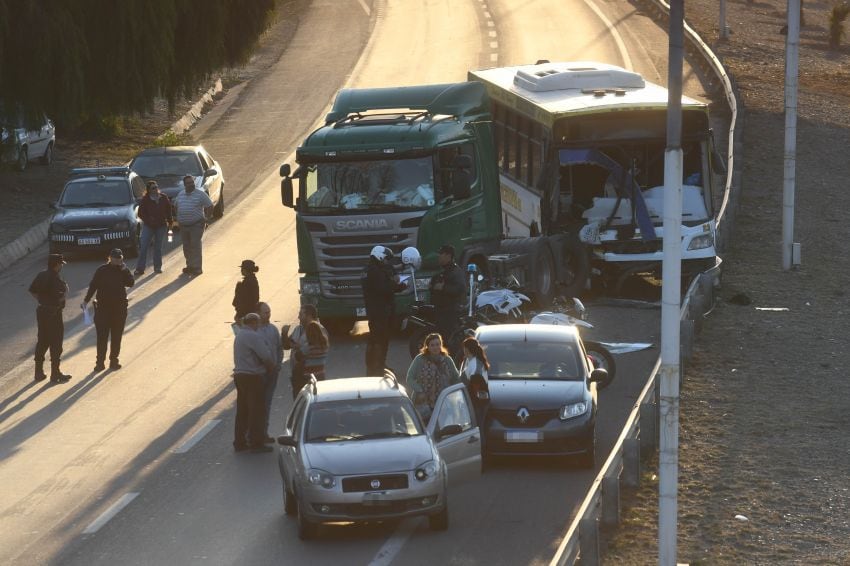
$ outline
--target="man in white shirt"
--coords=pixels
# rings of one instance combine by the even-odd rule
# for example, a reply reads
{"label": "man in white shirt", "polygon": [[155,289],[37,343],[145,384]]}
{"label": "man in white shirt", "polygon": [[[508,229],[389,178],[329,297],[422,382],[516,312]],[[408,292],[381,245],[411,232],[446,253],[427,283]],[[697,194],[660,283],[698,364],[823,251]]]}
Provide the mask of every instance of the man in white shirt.
{"label": "man in white shirt", "polygon": [[212,212],[213,204],[210,198],[204,191],[196,189],[194,178],[190,175],[186,175],[183,180],[184,188],[175,198],[174,202],[177,211],[176,220],[180,227],[181,239],[186,265],[182,273],[193,275],[202,274],[202,239],[207,220]]}
{"label": "man in white shirt", "polygon": [[234,368],[233,375],[237,393],[234,446],[234,451],[270,452],[272,448],[264,445],[266,437],[264,429],[265,423],[264,378],[276,365],[274,355],[262,335],[258,331],[261,317],[256,313],[250,313],[243,318],[243,325],[236,335],[234,342]]}

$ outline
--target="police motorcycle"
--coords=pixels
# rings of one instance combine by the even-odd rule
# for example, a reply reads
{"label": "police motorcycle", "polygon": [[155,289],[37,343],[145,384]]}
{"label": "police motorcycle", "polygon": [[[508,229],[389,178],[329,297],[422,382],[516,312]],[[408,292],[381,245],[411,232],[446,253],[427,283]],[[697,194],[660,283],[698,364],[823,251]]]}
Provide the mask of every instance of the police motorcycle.
{"label": "police motorcycle", "polygon": [[[593,328],[592,324],[586,320],[587,311],[583,303],[577,298],[573,297],[571,305],[556,298],[552,306],[553,310],[534,313],[528,323],[535,324],[543,324],[576,326],[580,328]],[[616,362],[610,351],[600,342],[582,339],[587,355],[593,364],[594,368],[602,368],[608,371],[607,381],[599,384],[600,388],[604,388],[614,379],[616,372]]]}

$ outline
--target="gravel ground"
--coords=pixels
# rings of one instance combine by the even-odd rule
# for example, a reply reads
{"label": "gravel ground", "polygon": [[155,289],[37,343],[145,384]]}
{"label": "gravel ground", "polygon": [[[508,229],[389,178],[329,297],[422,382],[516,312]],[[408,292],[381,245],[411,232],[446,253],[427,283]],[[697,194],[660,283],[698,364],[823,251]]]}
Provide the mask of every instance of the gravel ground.
{"label": "gravel ground", "polygon": [[[786,273],[781,268],[784,119],[784,36],[779,33],[785,21],[785,2],[770,0],[727,2],[728,24],[734,32],[727,42],[718,42],[717,3],[706,0],[686,2],[686,19],[721,56],[738,83],[747,111],[744,134],[744,185],[732,249],[726,254],[720,300],[707,320],[696,346],[693,362],[685,369],[680,411],[680,436],[678,560],[692,564],[850,564],[850,451],[848,406],[850,402],[849,355],[845,346],[850,327],[845,286],[850,277],[850,263],[845,252],[847,228],[842,228],[842,211],[850,209],[850,93],[850,49],[827,50],[828,2],[805,2],[805,26],[801,33],[795,241],[802,243],[802,266]],[[607,540],[606,564],[657,564],[657,476],[648,472],[640,490],[625,501],[624,524]]]}

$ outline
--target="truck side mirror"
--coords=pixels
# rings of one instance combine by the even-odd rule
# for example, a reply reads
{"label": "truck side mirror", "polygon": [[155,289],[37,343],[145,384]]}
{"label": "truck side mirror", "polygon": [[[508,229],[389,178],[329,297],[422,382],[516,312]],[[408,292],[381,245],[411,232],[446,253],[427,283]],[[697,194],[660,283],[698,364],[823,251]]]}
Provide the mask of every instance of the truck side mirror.
{"label": "truck side mirror", "polygon": [[281,197],[283,205],[290,208],[294,208],[293,189],[292,179],[287,176],[282,179],[281,184]]}

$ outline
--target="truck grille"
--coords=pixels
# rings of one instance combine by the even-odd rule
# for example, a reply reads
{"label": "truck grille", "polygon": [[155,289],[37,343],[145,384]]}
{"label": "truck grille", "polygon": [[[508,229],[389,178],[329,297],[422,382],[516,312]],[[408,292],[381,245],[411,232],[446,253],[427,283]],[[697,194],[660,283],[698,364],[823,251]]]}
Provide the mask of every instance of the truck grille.
{"label": "truck grille", "polygon": [[549,421],[558,417],[558,409],[542,410],[530,410],[529,415],[526,421],[522,422],[517,415],[517,409],[506,410],[502,409],[490,410],[490,415],[504,427],[517,428],[540,428],[546,425]]}

